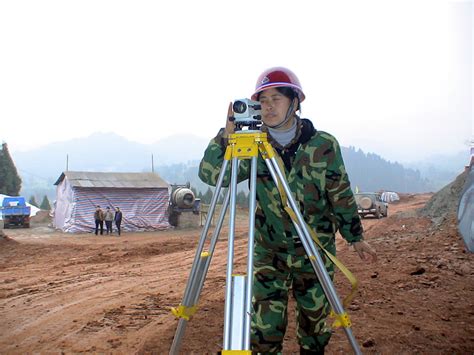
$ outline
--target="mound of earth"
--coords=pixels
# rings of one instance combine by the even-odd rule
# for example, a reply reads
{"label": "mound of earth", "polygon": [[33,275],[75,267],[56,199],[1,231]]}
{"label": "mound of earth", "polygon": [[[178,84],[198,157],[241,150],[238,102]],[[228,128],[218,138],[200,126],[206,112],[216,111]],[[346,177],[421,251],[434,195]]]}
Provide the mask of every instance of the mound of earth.
{"label": "mound of earth", "polygon": [[455,180],[441,189],[441,190],[434,194],[424,207],[419,210],[420,216],[431,218],[436,225],[439,225],[451,215],[455,214],[456,212],[460,197],[462,191],[467,177],[467,171],[465,171],[457,176]]}
{"label": "mound of earth", "polygon": [[10,238],[5,234],[3,230],[0,230],[0,242],[13,242],[14,240]]}
{"label": "mound of earth", "polygon": [[30,219],[32,223],[38,224],[45,223],[49,223],[51,220],[50,214],[49,216],[50,211],[42,210],[41,210],[37,212],[36,215],[31,217]]}

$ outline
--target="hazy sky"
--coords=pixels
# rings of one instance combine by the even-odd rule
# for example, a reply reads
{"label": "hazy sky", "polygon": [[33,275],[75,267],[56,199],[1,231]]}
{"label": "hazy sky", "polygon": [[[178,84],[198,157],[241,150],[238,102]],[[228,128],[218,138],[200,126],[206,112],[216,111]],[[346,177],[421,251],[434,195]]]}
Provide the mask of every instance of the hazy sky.
{"label": "hazy sky", "polygon": [[100,1],[0,1],[0,139],[8,143],[11,151],[31,149],[52,142],[87,136],[95,132],[114,132],[133,141],[150,143],[170,135],[184,133],[211,138],[224,123],[228,104],[231,100],[251,96],[258,75],[265,69],[274,66],[287,66],[298,75],[306,95],[302,116],[310,118],[318,129],[333,133],[343,146],[353,145],[367,152],[375,152],[390,160],[410,161],[445,152],[450,153],[466,149],[473,132],[473,3],[468,1],[290,1],[270,0],[248,1]]}

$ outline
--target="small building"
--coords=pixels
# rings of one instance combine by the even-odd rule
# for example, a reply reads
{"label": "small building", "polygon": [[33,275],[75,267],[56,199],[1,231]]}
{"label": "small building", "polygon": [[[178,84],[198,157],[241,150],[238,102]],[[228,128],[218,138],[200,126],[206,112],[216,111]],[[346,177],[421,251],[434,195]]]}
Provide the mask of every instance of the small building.
{"label": "small building", "polygon": [[53,223],[54,227],[63,231],[72,233],[91,232],[95,229],[94,212],[98,204],[105,211],[108,206],[114,211],[117,206],[123,213],[122,226],[122,231],[146,231],[161,230],[171,228],[168,222],[169,186],[157,173],[118,173],[96,172],[64,171],[55,183],[56,187],[56,199],[54,207]]}

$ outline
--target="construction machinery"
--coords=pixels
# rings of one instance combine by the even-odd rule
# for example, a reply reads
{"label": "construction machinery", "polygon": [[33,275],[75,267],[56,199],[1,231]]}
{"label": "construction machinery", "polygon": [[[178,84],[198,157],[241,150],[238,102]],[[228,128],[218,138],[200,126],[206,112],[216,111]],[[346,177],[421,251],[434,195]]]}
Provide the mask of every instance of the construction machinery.
{"label": "construction machinery", "polygon": [[17,226],[26,228],[30,228],[30,221],[31,207],[26,204],[24,197],[16,196],[18,197],[5,197],[3,200],[1,209],[2,213],[2,217],[4,225],[4,229],[7,229],[13,226]]}

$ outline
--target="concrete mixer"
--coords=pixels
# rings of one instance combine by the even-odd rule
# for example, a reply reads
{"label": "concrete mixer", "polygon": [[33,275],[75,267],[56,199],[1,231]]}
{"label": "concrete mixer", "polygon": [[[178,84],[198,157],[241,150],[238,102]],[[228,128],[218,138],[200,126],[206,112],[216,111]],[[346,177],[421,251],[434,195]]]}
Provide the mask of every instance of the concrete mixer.
{"label": "concrete mixer", "polygon": [[[200,210],[200,199],[196,198],[194,193],[191,189],[189,183],[185,185],[171,184],[171,189],[169,211],[169,223],[174,226],[182,225],[185,219],[190,221],[190,218],[182,218],[182,214],[188,214],[192,212],[192,214],[199,216]],[[192,217],[191,220],[195,220]]]}

